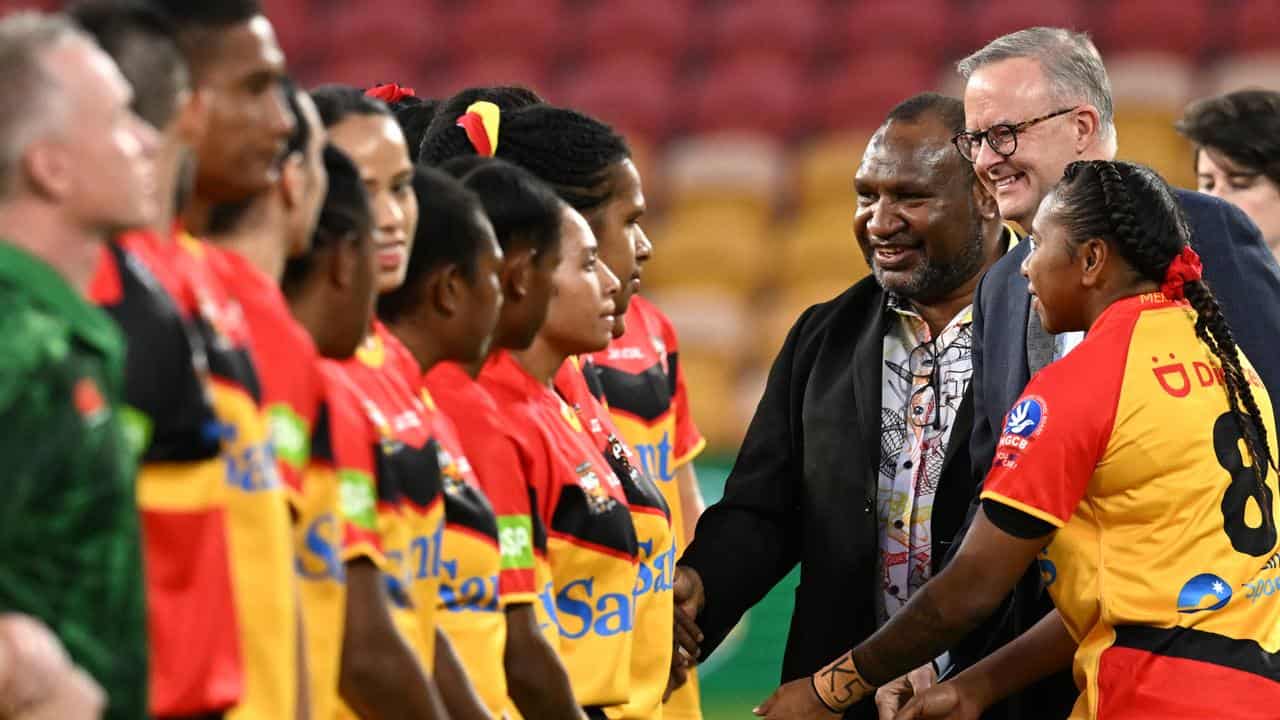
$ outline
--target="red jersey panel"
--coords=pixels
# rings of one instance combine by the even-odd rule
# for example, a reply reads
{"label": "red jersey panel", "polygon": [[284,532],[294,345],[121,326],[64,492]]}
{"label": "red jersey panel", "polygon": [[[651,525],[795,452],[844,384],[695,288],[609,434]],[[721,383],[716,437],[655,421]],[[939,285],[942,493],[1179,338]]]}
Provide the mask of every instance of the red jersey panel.
{"label": "red jersey panel", "polygon": [[533,513],[529,486],[526,479],[519,438],[509,430],[510,421],[503,417],[490,394],[457,363],[440,363],[424,376],[424,383],[437,405],[454,423],[460,443],[483,490],[494,510],[499,531],[501,562],[498,584],[501,605],[534,602],[538,588],[535,584],[535,554],[546,560],[546,528]]}
{"label": "red jersey panel", "polygon": [[[1230,409],[1218,360],[1194,333],[1195,314],[1188,306],[1154,293],[1116,301],[1099,317],[1078,349],[1037,374],[1008,414],[982,497],[1012,506],[1058,527],[1041,560],[1042,574],[1067,627],[1079,643],[1074,668],[1083,691],[1072,718],[1207,717],[1249,718],[1271,716],[1280,697],[1280,606],[1272,596],[1280,578],[1275,515],[1276,479],[1265,464],[1261,486],[1242,449],[1242,427]],[[1245,358],[1241,358],[1273,449],[1277,445],[1270,397]]]}
{"label": "red jersey panel", "polygon": [[132,444],[142,453],[138,489],[147,593],[150,713],[154,715],[200,714],[228,709],[240,699],[244,683],[233,595],[226,506],[227,484],[220,420],[215,411],[208,376],[208,359],[204,339],[197,327],[182,265],[176,261],[177,244],[148,232],[132,232],[105,247],[90,289],[90,297],[115,319],[127,338],[124,421]]}

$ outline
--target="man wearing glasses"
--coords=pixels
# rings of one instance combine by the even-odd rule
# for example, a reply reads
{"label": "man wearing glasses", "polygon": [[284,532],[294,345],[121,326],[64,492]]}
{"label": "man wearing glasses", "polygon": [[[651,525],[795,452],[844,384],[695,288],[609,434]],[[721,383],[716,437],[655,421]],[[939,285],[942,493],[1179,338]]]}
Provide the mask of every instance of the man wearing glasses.
{"label": "man wearing glasses", "polygon": [[[964,98],[966,129],[952,140],[961,157],[971,162],[980,182],[993,193],[1004,218],[1029,229],[1041,203],[1071,161],[1115,158],[1117,143],[1109,81],[1098,51],[1086,34],[1054,28],[1030,28],[998,38],[957,65],[967,82]],[[1083,334],[1047,335],[1033,312],[1021,264],[1034,248],[1034,241],[1021,243],[995,264],[978,285],[974,304],[973,359],[974,425],[970,449],[976,482],[980,484],[991,465],[1003,419],[1034,373],[1072,350]],[[1280,389],[1280,271],[1255,226],[1237,208],[1191,192],[1178,191],[1178,198],[1191,223],[1193,244],[1203,259],[1205,276],[1230,322],[1241,350],[1256,360],[1257,370],[1271,393]],[[950,654],[957,670],[976,661],[1031,627],[1052,605],[1037,573],[1031,572],[990,622]],[[1077,692],[1065,667],[1063,673],[988,711],[984,717],[1014,720],[1054,720],[1067,717]],[[959,547],[963,530],[951,547]]]}
{"label": "man wearing glasses", "polygon": [[[749,609],[799,563],[802,577],[782,668],[783,681],[812,674],[839,652],[872,634],[932,575],[965,516],[973,489],[967,452],[971,421],[971,303],[978,277],[1008,248],[1013,235],[1004,229],[994,199],[952,147],[951,138],[964,127],[963,105],[957,99],[926,93],[899,104],[870,141],[855,178],[854,234],[874,273],[836,298],[808,309],[797,321],[775,363],[722,499],[705,512],[676,572],[674,595],[686,620],[683,646],[693,655],[710,653]],[[876,711],[869,706],[851,710],[848,717],[869,720]]]}

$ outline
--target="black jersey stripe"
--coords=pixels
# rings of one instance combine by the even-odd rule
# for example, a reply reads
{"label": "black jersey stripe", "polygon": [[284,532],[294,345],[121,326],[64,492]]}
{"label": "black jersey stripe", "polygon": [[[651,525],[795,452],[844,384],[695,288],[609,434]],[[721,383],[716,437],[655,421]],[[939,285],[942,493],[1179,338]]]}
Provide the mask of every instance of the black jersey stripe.
{"label": "black jersey stripe", "polygon": [[1280,653],[1268,653],[1255,640],[1234,638],[1189,628],[1163,628],[1133,625],[1121,625],[1116,627],[1116,639],[1114,646],[1141,650],[1164,656],[1201,661],[1254,674],[1276,682],[1280,682]]}
{"label": "black jersey stripe", "polygon": [[673,395],[671,389],[672,385],[660,364],[656,363],[639,373],[632,373],[617,368],[595,364],[596,371],[610,407],[627,412],[647,422],[654,422],[663,416],[671,407]]}

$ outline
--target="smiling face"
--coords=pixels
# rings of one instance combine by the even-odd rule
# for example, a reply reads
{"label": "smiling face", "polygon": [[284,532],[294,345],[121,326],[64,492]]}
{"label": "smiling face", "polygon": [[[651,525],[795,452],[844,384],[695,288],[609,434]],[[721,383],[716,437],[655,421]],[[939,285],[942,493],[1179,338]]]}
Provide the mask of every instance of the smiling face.
{"label": "smiling face", "polygon": [[412,187],[413,170],[402,131],[393,118],[386,114],[350,115],[329,129],[329,141],[345,152],[358,167],[370,198],[375,227],[374,239],[379,275],[379,292],[385,292],[396,289],[403,283],[419,214],[418,203]]}
{"label": "smiling face", "polygon": [[1031,251],[1024,260],[1021,267],[1022,274],[1028,279],[1028,288],[1032,298],[1032,310],[1038,314],[1045,330],[1051,334],[1088,329],[1088,324],[1084,316],[1083,297],[1084,291],[1082,274],[1076,248],[1072,246],[1067,229],[1057,216],[1055,209],[1058,205],[1056,193],[1051,192],[1043,201],[1033,225],[1033,237]]}
{"label": "smiling face", "polygon": [[597,242],[587,223],[576,210],[565,208],[562,226],[560,262],[553,275],[553,294],[541,335],[550,346],[567,355],[595,352],[606,348],[611,340],[619,281],[606,265],[599,260]]}
{"label": "smiling face", "polygon": [[855,236],[880,286],[907,299],[927,302],[946,296],[975,275],[983,265],[982,217],[975,203],[976,188],[950,142],[948,129],[935,118],[926,116],[910,122],[891,121],[872,137],[854,181],[858,197],[854,221]]}
{"label": "smiling face", "polygon": [[[1080,116],[1097,113],[1087,104],[1079,109],[1035,124],[1017,133],[1016,151],[1007,158],[997,153],[984,141],[973,162],[978,177],[994,195],[1004,218],[1029,229],[1042,200],[1060,179],[1067,163],[1082,158],[1082,151],[1092,145],[1081,135],[1082,129],[1087,132],[1094,118]],[[972,74],[966,86],[964,100],[967,132],[982,132],[998,124],[1015,124],[1050,114],[1077,104],[1054,98],[1038,61],[1028,58],[1013,58],[983,66]]]}
{"label": "smiling face", "polygon": [[1220,153],[1208,148],[1200,148],[1197,153],[1197,185],[1200,192],[1214,196],[1236,205],[1259,227],[1265,240],[1273,249],[1280,247],[1280,186],[1267,176],[1239,165]]}

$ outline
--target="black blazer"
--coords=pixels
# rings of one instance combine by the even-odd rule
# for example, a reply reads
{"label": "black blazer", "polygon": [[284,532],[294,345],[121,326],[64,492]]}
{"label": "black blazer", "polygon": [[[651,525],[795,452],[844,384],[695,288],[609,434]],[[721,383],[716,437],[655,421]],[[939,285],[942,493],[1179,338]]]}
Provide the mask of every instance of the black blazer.
{"label": "black blazer", "polygon": [[[1175,193],[1191,225],[1192,245],[1202,257],[1206,281],[1217,297],[1241,350],[1250,359],[1274,399],[1280,399],[1280,269],[1255,225],[1237,207],[1200,193],[1179,190]],[[1019,270],[1029,248],[1022,242],[986,272],[976,291],[974,313],[974,373],[971,385],[974,395],[974,426],[970,450],[978,489],[990,468],[1006,411],[1015,403],[1030,379],[1026,348],[1026,330],[1031,310],[1027,284]],[[954,658],[966,665],[1031,627],[1053,605],[1039,589],[1038,573],[1031,571],[995,618],[968,639]],[[1075,690],[1067,675],[1055,682],[1026,692],[1011,705],[1008,714],[990,713],[986,717],[1014,720],[1053,720],[1067,715],[1058,712],[1064,692],[1074,698]],[[1046,706],[1050,697],[1057,700],[1051,713]],[[976,490],[969,518],[977,509]]]}
{"label": "black blazer", "polygon": [[[875,599],[882,587],[877,575],[878,539],[875,497],[880,455],[883,342],[886,330],[886,295],[872,278],[866,278],[832,301],[809,308],[793,326],[771,370],[767,384],[720,501],[706,510],[680,563],[698,570],[705,585],[707,604],[697,621],[704,634],[703,657],[714,650],[745,612],[762,599],[798,562],[802,570],[781,673],[783,682],[814,672],[875,631]],[[951,437],[932,513],[935,569],[963,520],[973,491],[967,441],[972,417],[971,395],[965,393]],[[846,716],[875,719],[874,709],[867,701]]]}

